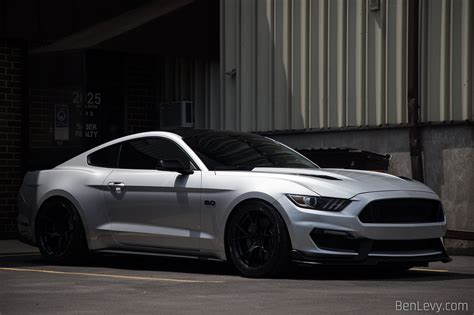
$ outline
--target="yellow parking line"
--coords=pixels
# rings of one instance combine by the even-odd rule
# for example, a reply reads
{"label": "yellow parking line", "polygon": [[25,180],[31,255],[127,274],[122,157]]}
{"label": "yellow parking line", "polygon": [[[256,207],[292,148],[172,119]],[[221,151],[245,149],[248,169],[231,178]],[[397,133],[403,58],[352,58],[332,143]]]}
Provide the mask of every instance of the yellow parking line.
{"label": "yellow parking line", "polygon": [[0,254],[0,258],[6,257],[10,257],[25,256],[36,256],[40,254],[39,252],[37,253],[26,253],[10,254],[3,254],[5,255]]}
{"label": "yellow parking line", "polygon": [[437,269],[421,268],[411,268],[410,270],[416,271],[431,272],[435,272],[444,273],[449,272],[449,270]]}
{"label": "yellow parking line", "polygon": [[77,272],[67,272],[48,270],[37,269],[15,268],[1,268],[0,266],[0,270],[7,271],[32,272],[51,274],[72,275],[76,275],[97,277],[114,278],[118,279],[139,280],[162,281],[172,282],[187,283],[221,283],[225,281],[211,281],[191,280],[181,279],[167,278],[147,277],[131,276],[127,276],[108,274],[87,273]]}

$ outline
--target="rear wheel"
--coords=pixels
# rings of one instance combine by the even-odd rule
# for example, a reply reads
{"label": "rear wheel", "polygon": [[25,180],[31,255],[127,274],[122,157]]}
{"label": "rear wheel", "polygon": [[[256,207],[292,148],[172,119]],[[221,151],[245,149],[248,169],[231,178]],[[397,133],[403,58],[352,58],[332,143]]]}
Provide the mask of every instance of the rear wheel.
{"label": "rear wheel", "polygon": [[60,264],[85,261],[84,260],[88,255],[88,248],[83,225],[76,209],[68,202],[62,199],[55,199],[47,202],[40,210],[37,217],[36,226],[36,232],[37,244],[42,255],[51,262]]}
{"label": "rear wheel", "polygon": [[261,201],[250,201],[241,205],[231,217],[228,226],[226,236],[226,249],[227,255],[236,267],[244,276],[251,277],[264,277],[273,275],[284,270],[289,265],[291,245],[286,226],[283,220],[275,209],[266,203]]}

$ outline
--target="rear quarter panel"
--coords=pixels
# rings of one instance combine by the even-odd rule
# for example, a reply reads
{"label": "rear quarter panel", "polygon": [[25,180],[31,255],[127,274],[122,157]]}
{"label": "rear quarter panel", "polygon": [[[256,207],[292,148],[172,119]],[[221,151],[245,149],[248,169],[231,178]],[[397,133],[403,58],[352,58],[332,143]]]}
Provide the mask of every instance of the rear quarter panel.
{"label": "rear quarter panel", "polygon": [[103,186],[103,181],[110,172],[110,169],[91,167],[79,167],[75,168],[65,167],[58,167],[54,169],[32,172],[27,173],[23,181],[19,197],[19,203],[25,203],[20,207],[19,220],[27,220],[30,226],[30,231],[33,242],[35,239],[35,221],[39,210],[46,200],[53,197],[64,197],[72,203],[79,213],[83,222],[90,249],[95,249],[105,247],[112,241],[108,227],[108,222],[104,205]]}

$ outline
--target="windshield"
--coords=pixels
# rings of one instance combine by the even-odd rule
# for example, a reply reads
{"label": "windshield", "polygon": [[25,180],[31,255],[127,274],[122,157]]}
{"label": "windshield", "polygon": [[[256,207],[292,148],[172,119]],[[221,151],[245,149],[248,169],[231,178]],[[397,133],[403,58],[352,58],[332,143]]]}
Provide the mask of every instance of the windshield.
{"label": "windshield", "polygon": [[193,150],[199,157],[209,170],[251,170],[256,167],[302,168],[318,168],[318,166],[298,153],[274,140],[253,134],[213,131],[207,131],[186,136],[182,138]]}

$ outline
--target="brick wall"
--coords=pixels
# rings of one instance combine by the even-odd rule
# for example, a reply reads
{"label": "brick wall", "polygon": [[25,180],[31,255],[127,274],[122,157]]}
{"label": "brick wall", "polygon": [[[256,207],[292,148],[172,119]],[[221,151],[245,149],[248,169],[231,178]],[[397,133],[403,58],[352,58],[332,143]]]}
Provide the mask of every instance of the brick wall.
{"label": "brick wall", "polygon": [[16,197],[23,174],[22,161],[23,147],[22,120],[22,116],[24,101],[23,91],[24,71],[24,49],[17,43],[0,39],[0,238],[6,238],[15,237],[16,233],[16,218],[17,214],[16,203]]}

